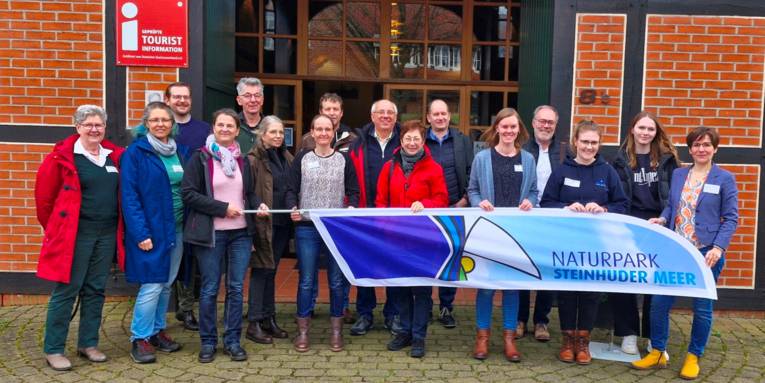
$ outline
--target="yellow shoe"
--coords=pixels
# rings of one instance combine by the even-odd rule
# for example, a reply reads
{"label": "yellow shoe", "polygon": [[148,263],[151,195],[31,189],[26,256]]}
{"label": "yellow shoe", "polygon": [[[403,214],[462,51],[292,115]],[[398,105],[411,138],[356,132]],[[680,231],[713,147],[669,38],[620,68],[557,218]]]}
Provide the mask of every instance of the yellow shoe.
{"label": "yellow shoe", "polygon": [[680,377],[687,380],[693,380],[697,378],[699,374],[700,370],[698,362],[698,356],[688,352],[680,373]]}
{"label": "yellow shoe", "polygon": [[655,368],[666,368],[668,364],[665,352],[654,349],[643,358],[637,361],[632,362],[631,365],[632,368],[640,370],[645,370]]}

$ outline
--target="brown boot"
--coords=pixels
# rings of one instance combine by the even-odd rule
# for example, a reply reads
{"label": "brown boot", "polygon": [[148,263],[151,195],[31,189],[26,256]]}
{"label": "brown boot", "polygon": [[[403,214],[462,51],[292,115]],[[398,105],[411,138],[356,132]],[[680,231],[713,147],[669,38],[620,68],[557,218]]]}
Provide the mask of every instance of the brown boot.
{"label": "brown boot", "polygon": [[473,356],[475,359],[482,360],[486,359],[488,356],[488,350],[490,333],[490,329],[483,330],[479,329],[477,332]]}
{"label": "brown boot", "polygon": [[561,347],[559,352],[558,359],[563,362],[569,363],[573,363],[575,360],[575,331],[571,330],[562,330],[562,338]]}
{"label": "brown boot", "polygon": [[510,330],[504,330],[503,334],[504,340],[504,355],[508,361],[517,363],[521,361],[521,355],[518,351],[515,344],[516,335],[516,331]]}
{"label": "brown boot", "polygon": [[343,327],[344,317],[330,317],[331,327],[330,346],[330,350],[334,352],[338,352],[343,350],[344,346],[343,334],[342,333]]}
{"label": "brown boot", "polygon": [[296,320],[298,327],[298,333],[295,337],[293,342],[295,350],[299,352],[305,352],[309,350],[310,346],[309,337],[310,317],[300,318],[298,317]]}
{"label": "brown boot", "polygon": [[576,334],[576,363],[580,365],[586,365],[590,364],[592,359],[589,350],[590,332],[586,330],[579,330]]}
{"label": "brown boot", "polygon": [[256,343],[263,344],[272,344],[273,340],[272,336],[263,329],[260,321],[253,321],[248,324],[245,335],[246,339],[248,339]]}

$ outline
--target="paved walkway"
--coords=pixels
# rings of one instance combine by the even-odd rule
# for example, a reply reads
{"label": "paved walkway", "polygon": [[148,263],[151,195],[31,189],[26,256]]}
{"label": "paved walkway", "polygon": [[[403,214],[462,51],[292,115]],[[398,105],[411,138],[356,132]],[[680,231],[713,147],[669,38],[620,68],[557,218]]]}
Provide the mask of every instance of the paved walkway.
{"label": "paved walkway", "polygon": [[[555,357],[559,344],[557,337],[549,343],[539,343],[528,337],[519,341],[519,347],[525,359],[519,364],[510,364],[501,356],[500,330],[495,327],[489,360],[475,361],[470,357],[474,336],[472,307],[462,305],[456,309],[457,329],[445,329],[435,322],[429,328],[426,357],[420,360],[408,357],[406,351],[390,352],[384,348],[390,336],[379,327],[365,336],[350,337],[346,328],[346,350],[337,354],[328,350],[328,305],[320,305],[312,330],[314,343],[310,352],[300,354],[294,351],[289,340],[278,340],[274,345],[258,345],[243,339],[243,344],[249,355],[247,362],[232,362],[219,351],[216,361],[209,364],[200,364],[195,360],[199,347],[197,333],[184,330],[173,318],[168,330],[185,348],[174,354],[159,354],[157,364],[135,365],[129,357],[129,328],[132,311],[131,301],[105,304],[100,347],[111,359],[104,364],[94,364],[73,356],[77,323],[73,321],[66,353],[73,358],[74,369],[68,372],[54,372],[46,366],[42,357],[41,347],[46,307],[42,305],[7,307],[0,308],[0,382],[172,382],[191,381],[195,383],[212,382],[323,381],[418,381],[483,382],[499,381],[528,382],[653,382],[676,381],[690,327],[690,315],[673,313],[670,351],[671,365],[667,370],[635,371],[621,363],[595,360],[591,366],[577,366],[560,363]],[[765,319],[720,318],[716,321],[707,354],[702,360],[702,375],[699,381],[712,382],[765,382]],[[295,305],[279,304],[279,319],[292,334],[296,330],[291,316]],[[559,334],[557,316],[554,309],[552,328],[554,337]],[[597,331],[594,340],[606,341],[605,331]],[[494,325],[499,323],[499,310],[495,310]]]}

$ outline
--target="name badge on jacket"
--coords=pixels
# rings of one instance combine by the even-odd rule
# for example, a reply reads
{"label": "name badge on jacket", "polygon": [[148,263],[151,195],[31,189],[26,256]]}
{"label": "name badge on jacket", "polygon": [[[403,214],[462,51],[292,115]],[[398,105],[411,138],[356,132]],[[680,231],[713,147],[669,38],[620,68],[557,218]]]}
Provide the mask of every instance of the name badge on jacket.
{"label": "name badge on jacket", "polygon": [[517,172],[523,172],[523,168],[522,164],[515,164],[514,167],[514,171]]}
{"label": "name badge on jacket", "polygon": [[567,186],[577,188],[581,187],[580,186],[580,181],[578,180],[571,179],[566,177],[565,179],[564,177],[564,185]]}
{"label": "name badge on jacket", "polygon": [[105,166],[106,171],[110,173],[118,173],[118,169],[114,166],[107,166],[109,165]]}
{"label": "name badge on jacket", "polygon": [[713,194],[719,194],[720,190],[720,185],[709,184],[705,184],[703,188],[703,192]]}
{"label": "name badge on jacket", "polygon": [[173,172],[179,173],[183,173],[184,171],[182,166],[180,165],[172,165]]}

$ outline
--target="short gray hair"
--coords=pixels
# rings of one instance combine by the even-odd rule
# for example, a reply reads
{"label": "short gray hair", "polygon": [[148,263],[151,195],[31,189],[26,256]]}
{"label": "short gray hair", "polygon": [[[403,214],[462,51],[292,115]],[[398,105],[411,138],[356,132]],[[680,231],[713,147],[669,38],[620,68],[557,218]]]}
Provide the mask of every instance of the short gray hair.
{"label": "short gray hair", "polygon": [[552,106],[548,105],[541,105],[537,107],[536,107],[533,113],[533,117],[536,118],[536,116],[540,111],[544,109],[548,109],[552,111],[555,115],[556,123],[559,119],[559,114],[556,108]]}
{"label": "short gray hair", "polygon": [[[174,115],[171,108],[163,102],[158,101],[154,101],[146,105],[143,114],[142,119],[142,123],[144,127],[148,130],[148,122],[149,116],[152,110],[159,109],[166,111],[170,118],[173,125],[175,125]],[[172,128],[170,136],[173,138],[177,132],[175,128]]]}
{"label": "short gray hair", "polygon": [[398,113],[398,112],[396,104],[389,100],[385,99],[381,99],[374,102],[371,107],[370,113],[375,113],[377,104],[382,101],[386,101],[390,102],[393,106],[394,111],[397,115]]}
{"label": "short gray hair", "polygon": [[263,117],[263,118],[259,129],[261,133],[265,133],[268,129],[269,126],[276,123],[284,125],[282,120],[278,117],[274,115],[270,115]]}
{"label": "short gray hair", "polygon": [[263,85],[261,81],[257,78],[253,77],[242,77],[238,82],[236,86],[237,95],[242,95],[246,86],[256,86],[261,88],[261,92],[263,89]]}
{"label": "short gray hair", "polygon": [[74,121],[75,125],[79,125],[83,123],[88,117],[95,116],[100,117],[102,121],[105,125],[107,121],[107,115],[104,109],[96,105],[85,104],[78,107],[74,115]]}

